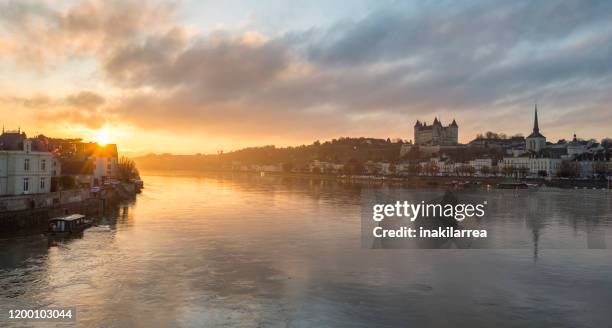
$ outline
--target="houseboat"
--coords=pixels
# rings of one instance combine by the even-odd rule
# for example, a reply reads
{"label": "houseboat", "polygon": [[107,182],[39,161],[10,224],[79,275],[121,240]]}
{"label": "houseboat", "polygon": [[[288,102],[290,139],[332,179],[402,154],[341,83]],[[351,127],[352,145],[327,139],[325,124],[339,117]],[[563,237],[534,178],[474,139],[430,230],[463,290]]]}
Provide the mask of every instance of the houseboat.
{"label": "houseboat", "polygon": [[66,216],[53,218],[49,219],[49,234],[55,236],[62,236],[79,233],[91,225],[91,221],[84,216],[86,215],[76,214]]}

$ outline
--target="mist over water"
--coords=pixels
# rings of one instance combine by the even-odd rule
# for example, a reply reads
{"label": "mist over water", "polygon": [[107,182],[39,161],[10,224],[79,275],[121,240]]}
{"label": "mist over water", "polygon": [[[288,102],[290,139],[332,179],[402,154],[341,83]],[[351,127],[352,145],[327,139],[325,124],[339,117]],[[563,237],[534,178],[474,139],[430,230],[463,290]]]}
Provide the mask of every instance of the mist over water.
{"label": "mist over water", "polygon": [[[486,227],[497,233],[491,242],[505,242],[504,236],[520,236],[525,242],[523,249],[368,249],[361,246],[361,196],[364,187],[342,184],[333,181],[239,175],[195,175],[191,173],[143,175],[146,187],[135,202],[120,208],[117,214],[102,221],[101,226],[86,230],[82,238],[51,245],[45,235],[0,239],[0,327],[15,324],[5,321],[8,309],[55,306],[76,306],[78,327],[199,327],[206,326],[249,327],[391,327],[403,326],[508,327],[533,326],[576,327],[604,327],[611,321],[610,301],[612,297],[612,250],[586,247],[605,248],[612,233],[611,195],[603,191],[576,190],[506,193],[481,191],[470,195],[497,199],[495,213],[506,213],[508,224],[490,217]],[[527,209],[534,201],[539,210],[538,218],[532,217]],[[18,323],[20,327],[43,327],[49,323]],[[547,243],[561,249],[541,248]],[[416,195],[432,191],[411,190]]]}

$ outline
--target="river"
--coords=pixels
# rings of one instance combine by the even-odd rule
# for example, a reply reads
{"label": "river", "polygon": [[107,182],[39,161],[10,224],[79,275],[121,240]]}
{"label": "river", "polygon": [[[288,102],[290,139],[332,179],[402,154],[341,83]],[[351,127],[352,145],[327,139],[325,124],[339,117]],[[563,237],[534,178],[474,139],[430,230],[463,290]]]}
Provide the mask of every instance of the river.
{"label": "river", "polygon": [[[496,190],[482,192],[490,197],[503,200],[504,212],[513,224],[489,223],[494,244],[510,236],[524,236],[522,247],[482,249],[369,249],[361,244],[361,195],[364,187],[328,181],[248,175],[224,176],[187,173],[157,173],[143,176],[145,188],[135,202],[122,206],[117,213],[102,220],[100,226],[87,229],[82,237],[52,244],[44,235],[0,239],[0,326],[32,327],[63,326],[57,323],[7,321],[8,309],[40,307],[73,306],[77,309],[76,326],[81,327],[422,327],[605,327],[612,323],[612,251],[607,249],[612,231],[612,194],[599,190],[512,191],[501,194]],[[536,222],[522,211],[535,199],[539,199],[536,205],[544,211],[541,221]]]}

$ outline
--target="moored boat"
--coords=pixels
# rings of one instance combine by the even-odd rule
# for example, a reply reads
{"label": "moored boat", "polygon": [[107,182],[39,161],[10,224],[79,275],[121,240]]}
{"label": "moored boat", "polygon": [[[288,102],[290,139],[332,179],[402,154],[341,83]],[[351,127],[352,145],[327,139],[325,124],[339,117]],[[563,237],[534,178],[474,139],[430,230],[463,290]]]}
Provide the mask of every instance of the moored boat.
{"label": "moored boat", "polygon": [[48,231],[49,235],[56,236],[65,236],[79,233],[91,225],[91,221],[81,214],[74,214],[66,216],[53,218],[49,219],[49,227]]}

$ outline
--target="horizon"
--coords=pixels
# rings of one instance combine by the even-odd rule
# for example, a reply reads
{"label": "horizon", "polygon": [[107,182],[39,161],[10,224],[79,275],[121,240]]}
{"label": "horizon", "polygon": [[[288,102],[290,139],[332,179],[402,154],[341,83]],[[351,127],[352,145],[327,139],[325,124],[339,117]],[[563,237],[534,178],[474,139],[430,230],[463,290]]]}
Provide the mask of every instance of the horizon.
{"label": "horizon", "polygon": [[[309,146],[318,141],[322,144],[326,142],[330,142],[334,140],[338,140],[342,138],[357,139],[373,139],[384,140],[389,139],[393,142],[400,138],[393,138],[389,137],[385,138],[362,136],[355,137],[351,136],[343,136],[324,140],[316,139],[309,143],[288,145],[282,145],[266,144],[251,146],[225,151],[223,151],[224,154],[242,150],[249,148],[260,148],[270,146],[277,148],[293,148],[303,146]],[[152,155],[157,156],[165,155],[178,156],[190,156],[194,155],[213,156],[220,155],[217,153],[176,153],[166,152],[162,153],[150,152],[149,153],[134,155],[128,157],[143,157]],[[508,139],[514,137],[525,137],[525,135],[521,133],[513,134],[506,134],[502,132],[488,131],[479,134],[485,135],[489,132],[505,135]],[[576,136],[578,141],[587,141],[592,139],[599,143],[604,139],[610,139],[610,137],[605,137],[601,139],[589,138]],[[553,141],[547,139],[547,143],[551,144],[555,144],[563,140],[567,142],[573,140],[569,138],[563,138]],[[403,143],[409,142],[414,140],[401,139]],[[478,136],[474,136],[470,141],[477,139]],[[460,144],[468,144],[464,143],[460,142]]]}
{"label": "horizon", "polygon": [[455,118],[459,125],[459,142],[467,143],[480,133],[528,134],[531,128],[534,103],[538,103],[541,132],[550,140],[571,139],[574,133],[585,139],[605,139],[609,130],[612,77],[609,62],[612,52],[612,2],[513,3],[477,1],[469,4],[378,1],[310,2],[290,5],[271,0],[256,4],[245,1],[230,1],[220,5],[191,1],[106,2],[95,0],[60,3],[0,0],[0,66],[5,73],[0,82],[0,109],[6,128],[19,127],[29,133],[117,144],[122,153],[133,156],[151,153],[210,154],[266,145],[288,147],[341,136],[412,140],[415,120],[432,122],[436,116],[446,125]]}

